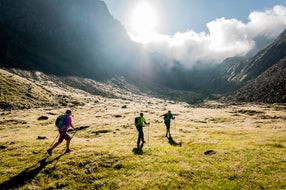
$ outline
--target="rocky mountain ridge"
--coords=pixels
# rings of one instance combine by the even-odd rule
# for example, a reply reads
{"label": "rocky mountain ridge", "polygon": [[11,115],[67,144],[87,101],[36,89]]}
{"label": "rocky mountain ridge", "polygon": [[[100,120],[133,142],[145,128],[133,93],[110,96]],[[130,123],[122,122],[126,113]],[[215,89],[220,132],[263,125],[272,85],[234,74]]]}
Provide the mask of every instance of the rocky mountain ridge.
{"label": "rocky mountain ridge", "polygon": [[286,103],[286,57],[282,58],[277,64],[275,64],[260,75],[256,78],[248,83],[240,89],[238,90],[229,97],[231,99],[234,101],[253,102],[278,103],[276,102],[285,103]]}

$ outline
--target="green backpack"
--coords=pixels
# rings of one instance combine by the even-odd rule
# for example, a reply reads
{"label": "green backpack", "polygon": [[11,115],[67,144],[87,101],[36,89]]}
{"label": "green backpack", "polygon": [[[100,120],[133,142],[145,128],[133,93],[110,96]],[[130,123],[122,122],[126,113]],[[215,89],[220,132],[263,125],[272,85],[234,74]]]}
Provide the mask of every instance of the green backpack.
{"label": "green backpack", "polygon": [[61,114],[63,115],[59,115],[56,120],[55,123],[55,124],[57,128],[61,128],[66,125],[64,125],[65,123],[65,121],[67,117],[67,115],[65,114]]}

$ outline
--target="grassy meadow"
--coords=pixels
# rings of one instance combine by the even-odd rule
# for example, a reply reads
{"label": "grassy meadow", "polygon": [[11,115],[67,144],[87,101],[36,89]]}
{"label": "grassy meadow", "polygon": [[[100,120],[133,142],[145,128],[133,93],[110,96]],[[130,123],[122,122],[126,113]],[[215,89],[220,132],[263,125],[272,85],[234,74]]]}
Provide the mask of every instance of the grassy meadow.
{"label": "grassy meadow", "polygon": [[[183,103],[167,101],[150,98],[144,100],[132,101],[117,99],[107,99],[99,97],[86,99],[85,105],[75,106],[71,108],[73,112],[73,124],[79,130],[69,132],[74,135],[70,145],[72,152],[64,154],[65,148],[65,142],[57,147],[49,157],[46,152],[57,136],[57,132],[54,122],[57,115],[65,112],[65,108],[55,108],[51,107],[6,111],[1,111],[0,128],[0,176],[1,174],[0,189],[286,189],[286,105],[226,105],[215,102],[209,102],[205,105],[196,107]],[[151,125],[143,127],[146,143],[142,150],[136,149],[137,132],[133,124],[135,117],[142,111],[146,119]],[[165,129],[161,115],[168,111],[172,111],[176,118],[171,125],[172,140],[165,137]],[[39,120],[39,116],[46,116],[47,120]]]}

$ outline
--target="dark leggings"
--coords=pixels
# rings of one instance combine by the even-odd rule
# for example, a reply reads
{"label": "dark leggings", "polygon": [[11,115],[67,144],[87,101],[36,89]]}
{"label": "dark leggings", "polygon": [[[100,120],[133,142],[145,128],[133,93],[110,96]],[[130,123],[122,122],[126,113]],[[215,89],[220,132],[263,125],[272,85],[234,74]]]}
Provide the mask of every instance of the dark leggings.
{"label": "dark leggings", "polygon": [[140,126],[136,126],[138,133],[138,137],[137,144],[139,147],[140,141],[141,139],[143,143],[144,141],[144,136],[143,129],[142,125],[138,125]]}

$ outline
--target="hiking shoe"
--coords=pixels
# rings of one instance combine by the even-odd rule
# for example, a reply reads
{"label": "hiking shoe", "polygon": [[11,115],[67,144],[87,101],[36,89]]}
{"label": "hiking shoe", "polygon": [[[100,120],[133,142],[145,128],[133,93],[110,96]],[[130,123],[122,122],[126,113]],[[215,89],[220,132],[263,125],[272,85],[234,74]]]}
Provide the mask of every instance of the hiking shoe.
{"label": "hiking shoe", "polygon": [[72,151],[70,149],[66,149],[65,153],[70,153]]}
{"label": "hiking shoe", "polygon": [[52,154],[52,149],[48,149],[47,152],[51,157]]}

